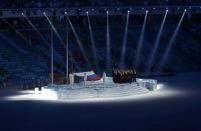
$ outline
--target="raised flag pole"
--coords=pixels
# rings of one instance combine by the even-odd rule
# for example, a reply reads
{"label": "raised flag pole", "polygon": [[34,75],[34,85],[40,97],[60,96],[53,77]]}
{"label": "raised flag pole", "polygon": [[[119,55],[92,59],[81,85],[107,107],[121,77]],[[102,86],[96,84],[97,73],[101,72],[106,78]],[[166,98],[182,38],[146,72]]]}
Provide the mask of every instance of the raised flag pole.
{"label": "raised flag pole", "polygon": [[[68,74],[68,70],[69,66],[67,65],[69,65],[68,60],[68,24],[66,21],[66,84],[70,83],[68,81],[69,77]],[[67,19],[67,18],[66,17],[66,19]]]}
{"label": "raised flag pole", "polygon": [[53,56],[53,30],[51,28],[51,83],[53,86],[54,80],[54,72],[53,59],[54,61]]}

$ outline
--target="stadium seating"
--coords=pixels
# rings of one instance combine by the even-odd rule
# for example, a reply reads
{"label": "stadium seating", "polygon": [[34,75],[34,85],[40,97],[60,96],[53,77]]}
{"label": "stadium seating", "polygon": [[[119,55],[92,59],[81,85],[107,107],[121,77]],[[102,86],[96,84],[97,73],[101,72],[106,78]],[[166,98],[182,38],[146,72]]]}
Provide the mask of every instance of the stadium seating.
{"label": "stadium seating", "polygon": [[[19,35],[8,30],[0,33],[0,69],[3,69],[7,71],[7,75],[0,75],[0,81],[1,85],[4,83],[11,83],[11,85],[19,85],[27,87],[27,86],[39,83],[47,83],[50,79],[50,60],[51,56],[50,51],[50,34],[49,30],[42,31],[43,36],[47,39],[47,43],[41,40],[41,39],[36,32],[28,30],[28,31],[21,29],[23,33],[29,42],[27,44]],[[97,49],[96,55],[97,55],[99,69],[95,66],[93,57],[89,31],[86,23],[86,19],[78,19],[72,20],[76,31],[83,46],[90,63],[85,61],[78,45],[75,37],[69,28],[69,72],[80,72],[90,70],[94,70],[101,74],[106,71],[106,66],[105,62],[106,58],[106,32],[105,19],[92,19],[92,27],[95,45]],[[195,24],[186,28],[181,28],[171,51],[170,58],[166,64],[164,71],[178,72],[183,71],[187,71],[200,70],[201,67],[200,56],[201,45],[199,43],[201,42],[200,35],[201,34],[200,29],[201,27],[197,24]],[[123,35],[125,27],[120,23],[116,23],[116,18],[112,17],[110,23],[110,36],[112,68],[117,68],[122,49]],[[136,70],[140,74],[144,72],[154,43],[159,26],[159,24],[153,25],[152,21],[148,21],[140,57],[141,62],[139,64],[140,69]],[[134,64],[135,54],[137,50],[141,26],[140,22],[134,24],[130,24],[128,29],[125,59],[125,68],[133,68]],[[66,66],[65,64],[66,58],[65,45],[62,44],[55,34],[54,37],[54,71],[65,77]],[[175,22],[165,25],[159,46],[157,50],[155,59],[153,64],[151,67],[151,72],[155,74],[160,59],[166,48],[170,38],[175,28]],[[60,24],[60,20],[55,21],[56,27],[63,40],[65,40],[65,31]],[[46,26],[41,23],[41,19],[35,20],[34,18],[34,24],[42,27]],[[111,76],[111,72],[107,72],[107,75]],[[91,63],[94,66],[89,67]]]}

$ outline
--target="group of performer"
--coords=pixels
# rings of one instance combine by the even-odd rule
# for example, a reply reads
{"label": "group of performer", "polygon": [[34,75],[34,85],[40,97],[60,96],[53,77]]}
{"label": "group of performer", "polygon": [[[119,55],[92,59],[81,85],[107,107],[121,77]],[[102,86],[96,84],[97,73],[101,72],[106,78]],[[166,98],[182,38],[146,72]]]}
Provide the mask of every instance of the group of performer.
{"label": "group of performer", "polygon": [[131,83],[136,81],[136,71],[133,69],[113,69],[112,74],[114,83]]}
{"label": "group of performer", "polygon": [[[129,83],[136,82],[136,71],[133,69],[113,69],[112,74],[113,78],[113,82],[116,83]],[[75,80],[75,78],[73,77],[75,77],[74,73],[70,73],[69,76],[69,82],[70,84],[74,84]],[[87,80],[87,75],[88,74],[84,73],[84,76],[83,79],[85,85]],[[103,78],[103,82],[105,83],[106,79],[106,74],[104,71],[102,78]]]}

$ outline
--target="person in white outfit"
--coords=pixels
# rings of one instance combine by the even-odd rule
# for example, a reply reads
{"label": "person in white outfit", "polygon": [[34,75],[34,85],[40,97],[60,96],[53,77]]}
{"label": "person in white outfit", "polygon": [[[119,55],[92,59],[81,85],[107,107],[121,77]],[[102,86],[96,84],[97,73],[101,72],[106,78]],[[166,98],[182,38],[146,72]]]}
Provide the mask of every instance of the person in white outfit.
{"label": "person in white outfit", "polygon": [[103,83],[107,82],[106,81],[106,74],[107,73],[103,72]]}
{"label": "person in white outfit", "polygon": [[74,74],[72,72],[70,75],[69,73],[70,84],[73,85],[74,83]]}
{"label": "person in white outfit", "polygon": [[87,78],[87,74],[85,72],[84,74],[84,85],[86,85]]}

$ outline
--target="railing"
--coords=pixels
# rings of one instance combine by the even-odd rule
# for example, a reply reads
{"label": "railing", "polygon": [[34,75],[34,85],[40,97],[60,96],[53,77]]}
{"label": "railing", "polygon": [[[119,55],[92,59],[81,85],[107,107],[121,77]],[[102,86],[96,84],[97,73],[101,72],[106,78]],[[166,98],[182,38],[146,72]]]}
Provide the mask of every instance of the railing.
{"label": "railing", "polygon": [[10,9],[0,9],[0,16],[6,18],[19,17],[23,17],[22,14],[23,13],[28,17],[44,17],[44,14],[42,13],[46,12],[46,15],[49,16],[66,16],[64,15],[73,16],[86,16],[87,14],[86,12],[90,13],[88,14],[91,15],[106,15],[106,11],[110,12],[109,13],[109,15],[118,15],[127,14],[128,9],[130,12],[130,14],[144,14],[147,9],[151,14],[164,14],[166,10],[169,10],[169,13],[176,14],[184,13],[182,12],[186,9],[189,13],[201,13],[201,6],[126,6],[124,7],[87,7],[63,8],[30,8]]}

